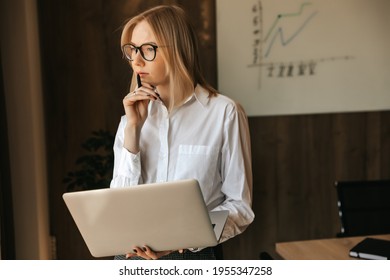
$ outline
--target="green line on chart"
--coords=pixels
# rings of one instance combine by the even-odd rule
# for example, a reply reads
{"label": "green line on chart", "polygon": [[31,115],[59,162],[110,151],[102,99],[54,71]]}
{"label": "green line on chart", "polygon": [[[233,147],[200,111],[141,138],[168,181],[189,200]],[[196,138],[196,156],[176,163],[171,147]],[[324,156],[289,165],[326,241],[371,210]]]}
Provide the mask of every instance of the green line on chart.
{"label": "green line on chart", "polygon": [[303,10],[305,6],[313,4],[310,2],[303,2],[300,7],[299,12],[294,13],[278,14],[278,15],[275,20],[267,34],[265,38],[264,42],[266,42],[268,38],[277,24],[280,18],[284,17],[288,17],[297,16],[301,15]]}

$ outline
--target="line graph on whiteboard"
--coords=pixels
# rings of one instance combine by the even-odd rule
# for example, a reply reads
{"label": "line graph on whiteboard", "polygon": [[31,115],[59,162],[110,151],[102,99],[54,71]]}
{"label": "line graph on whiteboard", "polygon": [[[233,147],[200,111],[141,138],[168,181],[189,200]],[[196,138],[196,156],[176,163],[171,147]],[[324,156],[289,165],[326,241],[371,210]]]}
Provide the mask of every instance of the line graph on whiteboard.
{"label": "line graph on whiteboard", "polygon": [[304,58],[298,57],[290,57],[279,61],[276,59],[283,56],[283,52],[288,50],[289,47],[300,42],[302,36],[303,38],[307,30],[316,23],[316,19],[320,13],[318,8],[315,3],[305,1],[298,3],[294,11],[283,11],[283,6],[281,6],[280,11],[268,19],[268,25],[264,20],[264,10],[262,1],[257,1],[252,4],[250,17],[252,28],[252,60],[248,64],[248,68],[259,68],[259,73],[258,88],[261,89],[261,81],[262,77],[269,78],[287,78],[303,76],[316,76],[320,63],[339,61],[347,61],[355,58],[352,55],[344,54],[337,56],[328,56]]}
{"label": "line graph on whiteboard", "polygon": [[293,114],[364,111],[389,109],[390,68],[389,39],[390,18],[386,12],[390,10],[390,0],[244,0],[236,1],[216,0],[217,14],[217,32],[218,88],[224,94],[241,103],[249,116],[288,115]]}

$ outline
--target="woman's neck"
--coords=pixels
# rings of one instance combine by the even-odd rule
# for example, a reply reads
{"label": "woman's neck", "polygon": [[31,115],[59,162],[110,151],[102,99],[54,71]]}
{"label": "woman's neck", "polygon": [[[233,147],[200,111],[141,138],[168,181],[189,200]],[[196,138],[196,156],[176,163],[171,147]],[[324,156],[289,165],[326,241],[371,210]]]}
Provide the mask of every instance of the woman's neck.
{"label": "woman's neck", "polygon": [[170,99],[169,86],[160,85],[156,87],[156,90],[160,97],[160,98],[164,104],[168,107],[169,105]]}
{"label": "woman's neck", "polygon": [[[157,92],[160,96],[160,98],[161,100],[168,109],[169,110],[174,108],[175,107],[180,106],[189,98],[192,93],[193,92],[189,92],[186,96],[180,96],[180,98],[177,94],[175,97],[175,100],[172,100],[170,93],[170,89],[169,85],[158,85],[156,88]],[[169,103],[172,101],[173,101],[176,103],[171,107],[172,104]]]}

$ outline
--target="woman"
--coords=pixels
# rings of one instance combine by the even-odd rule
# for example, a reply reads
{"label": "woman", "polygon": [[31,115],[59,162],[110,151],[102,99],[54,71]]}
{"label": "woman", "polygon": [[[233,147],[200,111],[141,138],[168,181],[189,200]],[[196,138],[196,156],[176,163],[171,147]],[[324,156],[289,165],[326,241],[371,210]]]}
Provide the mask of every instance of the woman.
{"label": "woman", "polygon": [[[170,181],[193,178],[198,179],[208,210],[229,210],[230,212],[220,243],[244,231],[255,217],[251,208],[252,185],[250,141],[247,119],[243,109],[236,103],[225,96],[221,95],[206,82],[200,71],[196,36],[183,10],[175,6],[159,6],[146,11],[128,21],[124,27],[121,38],[121,44],[123,52],[133,70],[133,76],[130,92],[123,100],[125,115],[121,119],[114,143],[114,172],[111,187],[123,187],[147,183]],[[137,247],[125,256],[119,256],[115,258],[170,259],[211,259],[215,258],[212,248],[206,248],[200,251],[190,250],[155,252],[146,245],[142,248]],[[139,75],[142,85],[137,86],[137,75]]]}

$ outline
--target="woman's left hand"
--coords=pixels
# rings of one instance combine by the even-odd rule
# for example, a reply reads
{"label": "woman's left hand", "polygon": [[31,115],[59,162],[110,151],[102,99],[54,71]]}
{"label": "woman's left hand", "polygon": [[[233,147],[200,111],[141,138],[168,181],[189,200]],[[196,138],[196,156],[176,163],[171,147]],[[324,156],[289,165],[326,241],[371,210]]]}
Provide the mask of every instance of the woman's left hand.
{"label": "woman's left hand", "polygon": [[[136,256],[149,260],[151,259],[156,260],[173,252],[174,252],[174,250],[160,251],[156,252],[151,249],[150,247],[146,246],[145,246],[141,248],[139,247],[135,247],[134,249],[134,253],[130,253],[126,254],[126,258],[130,258]],[[185,250],[181,249],[177,251],[180,253],[183,253],[184,251]]]}

